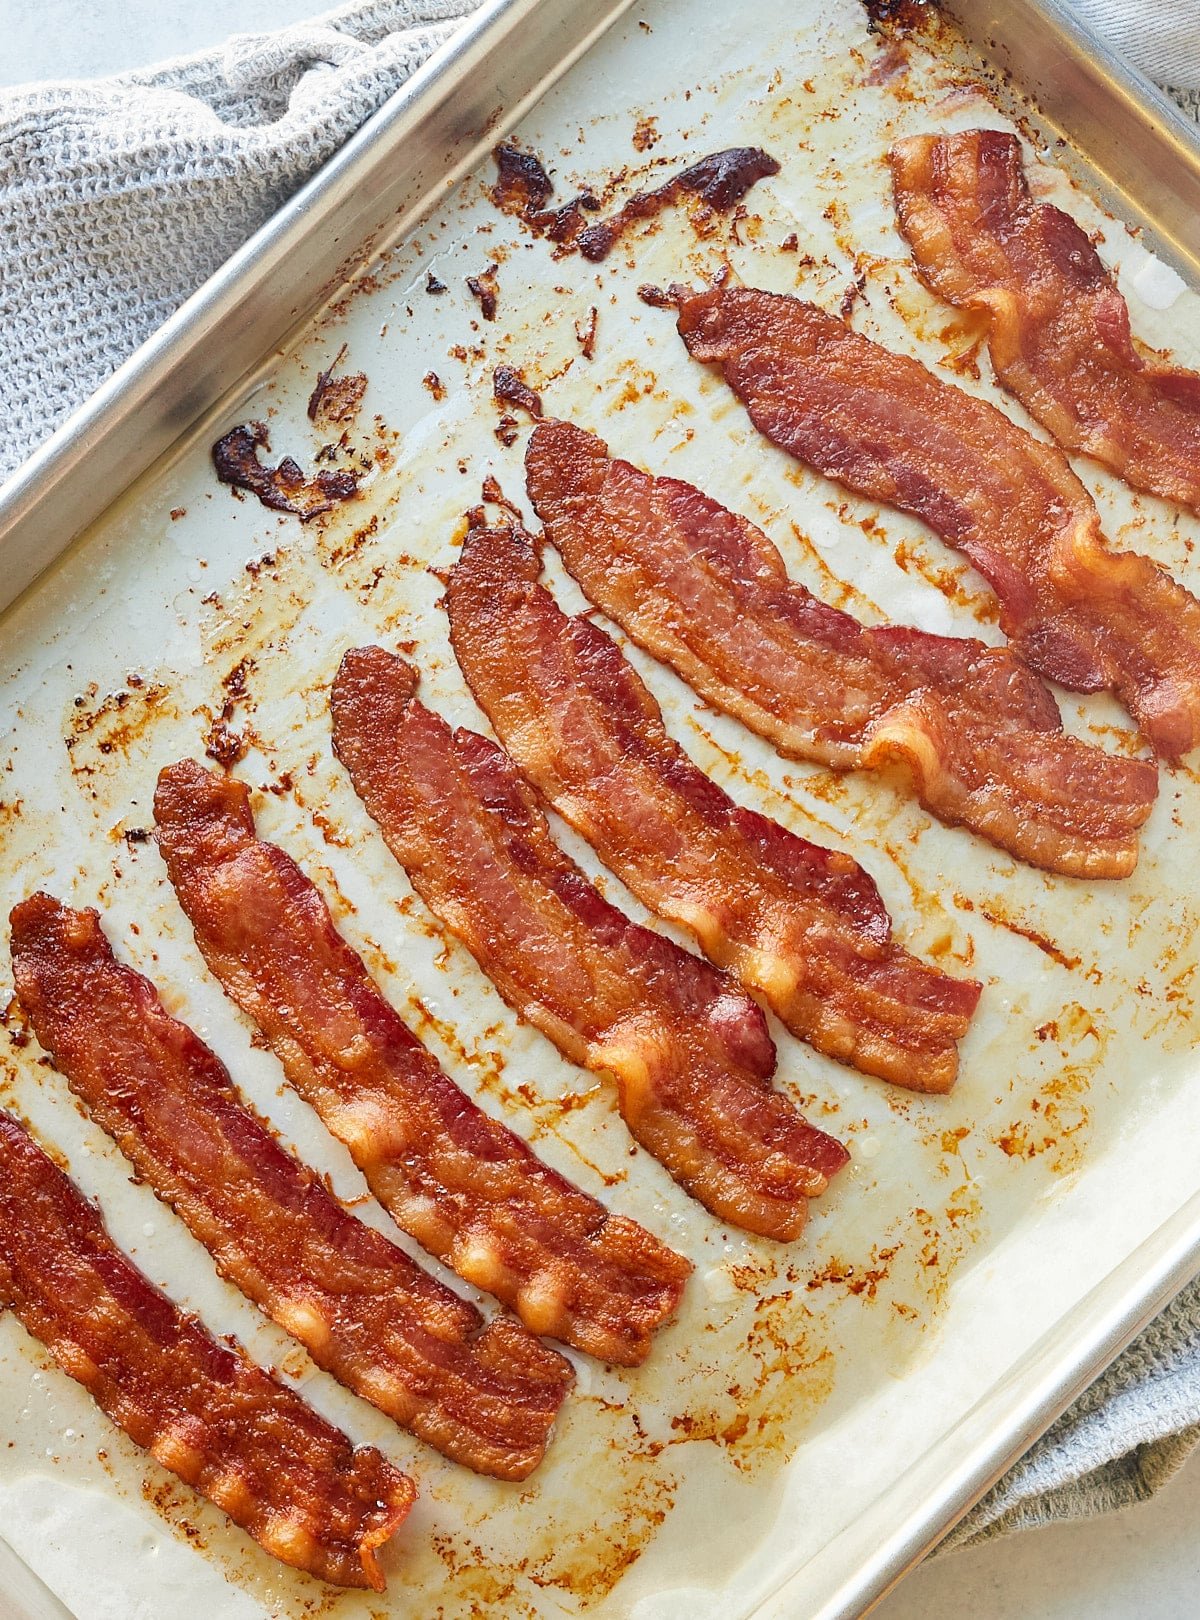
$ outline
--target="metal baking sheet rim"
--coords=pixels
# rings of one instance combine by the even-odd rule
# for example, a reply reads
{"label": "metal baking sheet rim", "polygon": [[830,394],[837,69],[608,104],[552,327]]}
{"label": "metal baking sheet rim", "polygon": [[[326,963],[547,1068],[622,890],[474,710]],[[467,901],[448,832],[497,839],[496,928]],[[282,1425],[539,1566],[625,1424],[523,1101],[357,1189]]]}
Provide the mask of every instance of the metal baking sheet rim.
{"label": "metal baking sheet rim", "polygon": [[[402,235],[632,4],[632,0],[488,0],[477,16],[419,72],[0,488],[0,543],[6,562],[0,609],[6,608],[95,518],[223,396],[237,388],[373,250]],[[895,1485],[816,1557],[787,1572],[756,1612],[760,1620],[794,1617],[799,1582],[824,1562],[832,1595],[808,1620],[853,1620],[875,1604],[929,1551],[1178,1290],[1200,1272],[1200,1198],[1197,1194],[1055,1326],[1020,1363],[902,1478],[910,1510],[897,1514]],[[986,57],[1004,67],[1053,121],[1056,112],[1045,70],[1066,68],[1067,119],[1110,132],[1107,154],[1087,153],[1129,200],[1123,209],[1153,230],[1164,256],[1200,265],[1200,209],[1167,221],[1124,191],[1133,179],[1154,175],[1158,195],[1200,199],[1200,137],[1151,84],[1120,61],[1057,0],[999,0],[985,13],[954,3],[944,5]],[[57,1620],[69,1612],[0,1539],[3,1620]],[[521,49],[500,52],[520,32]],[[353,225],[355,249],[342,249]],[[372,177],[380,184],[362,201]]]}

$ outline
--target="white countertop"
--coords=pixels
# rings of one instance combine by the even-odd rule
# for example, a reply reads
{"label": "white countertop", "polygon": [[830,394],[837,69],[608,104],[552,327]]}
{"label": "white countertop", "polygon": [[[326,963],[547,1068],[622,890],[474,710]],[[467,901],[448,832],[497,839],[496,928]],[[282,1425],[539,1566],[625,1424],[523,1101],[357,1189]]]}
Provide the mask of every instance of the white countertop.
{"label": "white countertop", "polygon": [[[1200,1610],[1200,1466],[1197,1459],[1167,1491],[1148,1503],[1099,1520],[1024,1534],[951,1556],[913,1572],[876,1612],[880,1620],[1056,1620],[1196,1620]],[[130,68],[208,47],[231,33],[271,29],[312,14],[321,0],[208,0],[202,7],[182,0],[43,0],[39,6],[0,0],[0,13],[6,44],[0,56],[0,86],[53,77],[91,76]]]}

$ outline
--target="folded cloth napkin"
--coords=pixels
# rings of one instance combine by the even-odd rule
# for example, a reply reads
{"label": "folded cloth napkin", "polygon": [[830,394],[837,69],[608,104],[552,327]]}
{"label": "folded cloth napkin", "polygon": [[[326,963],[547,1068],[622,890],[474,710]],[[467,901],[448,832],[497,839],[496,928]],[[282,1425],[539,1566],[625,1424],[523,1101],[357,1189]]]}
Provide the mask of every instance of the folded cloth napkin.
{"label": "folded cloth napkin", "polygon": [[[223,49],[103,81],[45,84],[0,94],[0,451],[0,478],[10,471],[281,204],[444,41],[478,0],[363,0],[277,34],[235,37]],[[1144,1498],[1166,1481],[1200,1439],[1200,1282],[1184,1292],[1065,1414],[956,1529],[947,1547],[1051,1521],[1098,1514]],[[1077,0],[1081,12],[1143,67],[1184,91],[1200,86],[1200,3],[1189,0],[1168,9],[1160,0]],[[1195,114],[1198,96],[1177,96]]]}

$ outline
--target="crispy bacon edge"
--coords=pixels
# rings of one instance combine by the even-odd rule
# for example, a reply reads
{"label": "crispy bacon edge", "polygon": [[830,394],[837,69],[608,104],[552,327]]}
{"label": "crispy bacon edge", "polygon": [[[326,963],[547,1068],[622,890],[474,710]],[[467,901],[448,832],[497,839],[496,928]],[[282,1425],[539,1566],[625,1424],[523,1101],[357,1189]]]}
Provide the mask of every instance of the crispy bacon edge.
{"label": "crispy bacon edge", "polygon": [[958,1070],[957,1047],[978,1002],[981,986],[932,969],[892,943],[890,918],[871,877],[849,856],[818,846],[734,802],[700,770],[666,732],[659,706],[620,650],[586,615],[568,618],[538,580],[541,564],[529,536],[511,520],[490,528],[479,510],[471,514],[462,552],[451,572],[446,595],[454,650],[468,684],[508,751],[533,785],[649,908],[691,932],[709,959],[761,994],[793,1032],[829,1056],[912,1089],[942,1093],[952,1086]]}
{"label": "crispy bacon edge", "polygon": [[406,1026],[337,929],[318,889],[284,850],[258,837],[246,785],[186,759],[162,771],[154,799],[158,842],[174,887],[213,975],[263,1032],[293,1085],[348,1148],[376,1195],[400,1226],[462,1276],[513,1306],[528,1327],[610,1362],[635,1366],[648,1356],[654,1333],[675,1315],[691,1264],[635,1221],[611,1212],[537,1157],[522,1139],[467,1098]]}
{"label": "crispy bacon edge", "polygon": [[859,494],[914,514],[968,558],[998,595],[1001,627],[1025,661],[1041,674],[1077,691],[1112,690],[1160,755],[1176,760],[1200,742],[1200,601],[1145,555],[1108,548],[1093,501],[1059,448],[1036,439],[988,402],[938,378],[915,359],[878,345],[815,305],[781,294],[719,284],[701,293],[672,289],[679,332],[693,358],[718,364],[759,431],[781,448]]}
{"label": "crispy bacon edge", "polygon": [[785,1096],[768,1085],[776,1055],[762,1012],[727,976],[613,907],[553,840],[538,802],[502,749],[476,732],[452,728],[415,698],[420,675],[412,665],[376,646],[349,650],[338,671],[331,699],[335,749],[395,857],[435,916],[467,946],[509,1005],[551,1039],[569,1060],[616,1079],[622,1115],[634,1137],[693,1195],[719,1218],[761,1235],[794,1240],[804,1227],[809,1201],[849,1159],[841,1144],[809,1124]]}
{"label": "crispy bacon edge", "polygon": [[377,1554],[406,1519],[416,1497],[416,1485],[372,1446],[357,1447],[294,1392],[250,1360],[242,1347],[218,1343],[196,1318],[181,1311],[116,1247],[98,1211],[10,1113],[0,1111],[0,1308],[9,1308],[69,1376],[85,1388],[102,1411],[139,1446],[222,1511],[275,1559],[335,1585],[386,1590]]}
{"label": "crispy bacon edge", "polygon": [[1126,877],[1137,865],[1137,831],[1150,813],[1158,789],[1153,763],[1108,754],[1066,734],[1051,692],[1009,650],[903,627],[864,627],[787,577],[784,561],[764,532],[687,483],[649,474],[611,455],[601,439],[569,422],[544,421],[531,434],[525,460],[528,491],[547,538],[590,600],[705,698],[772,742],[780,754],[840,769],[900,767],[922,805],[950,825],[961,824],[1023,860],[1054,873],[1098,879]]}
{"label": "crispy bacon edge", "polygon": [[897,218],[921,278],[935,295],[987,319],[989,350],[997,378],[1064,447],[1095,457],[1132,485],[1200,513],[1200,374],[1141,353],[1131,333],[1129,308],[1087,234],[1066,212],[1031,197],[1018,137],[992,128],[945,135],[917,135],[894,142],[889,153]]}
{"label": "crispy bacon edge", "polygon": [[501,1478],[524,1478],[537,1466],[573,1376],[569,1364],[509,1318],[485,1324],[478,1311],[422,1270],[404,1251],[339,1205],[317,1175],[284,1150],[263,1121],[241,1099],[221,1062],[189,1028],[167,1014],[151,981],[117,961],[94,910],[76,911],[39,892],[12,911],[13,965],[18,995],[35,1033],[92,1117],[212,1255],[221,1273],[308,1349],[316,1364],[454,1461]]}

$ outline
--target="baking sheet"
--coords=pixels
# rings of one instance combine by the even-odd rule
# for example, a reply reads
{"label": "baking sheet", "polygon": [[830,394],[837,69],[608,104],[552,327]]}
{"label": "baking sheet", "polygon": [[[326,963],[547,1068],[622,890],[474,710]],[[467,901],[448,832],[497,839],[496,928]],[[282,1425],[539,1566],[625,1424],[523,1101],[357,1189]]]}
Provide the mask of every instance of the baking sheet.
{"label": "baking sheet", "polygon": [[[759,0],[719,18],[692,0],[667,0],[618,24],[524,122],[519,135],[552,165],[561,195],[624,171],[616,197],[722,145],[763,144],[784,167],[750,194],[744,217],[704,229],[671,212],[596,267],[553,257],[487,200],[488,164],[346,292],[247,396],[222,409],[140,482],[6,618],[14,734],[4,756],[4,905],[38,884],[102,909],[118,946],[221,1054],[252,1099],[364,1218],[390,1229],[353,1170],[208,978],[144,830],[157,769],[202,747],[240,666],[247,687],[226,718],[249,744],[237,771],[261,788],[259,820],[327,889],[346,933],[461,1084],[525,1131],[548,1159],[691,1254],[698,1267],[684,1310],[644,1370],[612,1373],[584,1360],[547,1464],[524,1486],[480,1480],[449,1466],[336,1385],[215,1275],[210,1260],[79,1113],[32,1046],[6,1055],[3,1096],[66,1154],[79,1184],[100,1196],[116,1237],[168,1291],[290,1375],[322,1410],[420,1475],[423,1498],[384,1559],[394,1578],[388,1598],[331,1592],[277,1565],[124,1441],[8,1317],[0,1333],[0,1524],[8,1540],[78,1616],[472,1615],[750,1616],[790,1577],[786,1613],[814,1614],[834,1595],[837,1550],[858,1524],[900,1525],[923,1458],[1011,1377],[1038,1343],[1185,1204],[1196,1185],[1190,1130],[1200,1090],[1194,1058],[1198,910],[1191,847],[1198,783],[1190,771],[1166,772],[1137,875],[1122,885],[1088,885],[1030,872],[873,782],[785,762],[633,651],[684,746],[737,798],[861,857],[878,881],[904,943],[987,986],[951,1098],[916,1098],[838,1068],[776,1029],[782,1082],[853,1149],[853,1168],[817,1205],[803,1243],[784,1249],[722,1229],[629,1144],[608,1093],[511,1016],[465,952],[443,940],[384,850],[329,752],[325,692],[344,648],[362,640],[414,643],[427,701],[455,720],[481,727],[448,648],[440,580],[486,471],[519,498],[522,443],[499,445],[489,375],[498,359],[521,365],[553,413],[575,417],[636,462],[692,480],[768,529],[797,577],[856,612],[996,638],[987,601],[966,567],[904,519],[844,496],[761,443],[722,384],[686,360],[669,315],[638,303],[638,283],[709,276],[727,257],[744,280],[838,304],[856,281],[855,324],[1000,403],[963,320],[919,290],[893,225],[882,153],[904,131],[1003,123],[969,61],[948,39],[889,56],[852,0],[779,9]],[[207,447],[232,422],[263,416],[276,453],[310,464],[320,440],[304,417],[308,391],[343,343],[370,383],[354,439],[374,467],[361,499],[307,528],[215,484]],[[1100,233],[1143,337],[1200,362],[1200,308],[1194,294],[1058,170],[1044,168],[1036,184]],[[1195,589],[1197,523],[1081,464],[1112,540],[1154,554]],[[1131,745],[1122,715],[1108,701],[1070,699],[1067,723],[1117,750]],[[487,324],[463,281],[497,263],[499,315]],[[595,359],[585,359],[574,326],[598,309]],[[561,601],[582,601],[549,560]],[[582,865],[597,863],[560,827]],[[609,877],[607,892],[643,914]]]}

